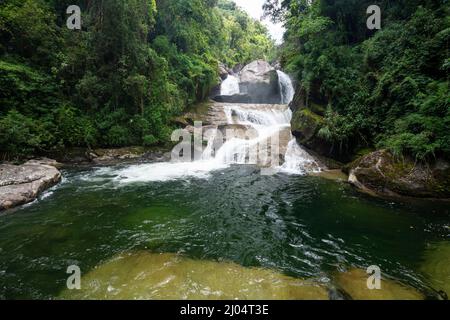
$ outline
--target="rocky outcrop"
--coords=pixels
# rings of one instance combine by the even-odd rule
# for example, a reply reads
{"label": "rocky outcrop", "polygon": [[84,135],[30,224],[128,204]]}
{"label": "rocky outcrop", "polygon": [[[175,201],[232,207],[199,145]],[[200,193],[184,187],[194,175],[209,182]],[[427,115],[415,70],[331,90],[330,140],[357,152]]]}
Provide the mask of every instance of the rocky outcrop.
{"label": "rocky outcrop", "polygon": [[249,64],[242,69],[239,74],[240,82],[240,91],[242,94],[246,94],[251,97],[251,103],[257,103],[276,104],[281,102],[281,94],[280,92],[278,75],[276,71],[268,62],[262,60],[258,60]]}
{"label": "rocky outcrop", "polygon": [[319,133],[324,123],[324,117],[326,110],[326,104],[320,101],[311,98],[307,99],[305,90],[301,87],[297,89],[293,100],[289,106],[293,112],[293,116],[291,122],[292,133],[300,144],[320,157],[325,157],[340,162],[346,163],[352,161],[353,150],[346,150],[322,138]]}
{"label": "rocky outcrop", "polygon": [[332,144],[319,136],[319,131],[322,127],[324,121],[323,117],[307,108],[302,108],[294,112],[291,122],[292,133],[297,139],[298,143],[313,151],[319,156],[328,157],[345,163],[346,157],[341,155],[334,147]]}
{"label": "rocky outcrop", "polygon": [[170,157],[169,153],[162,150],[150,150],[143,147],[124,147],[126,148],[110,149],[96,149],[89,152],[88,156],[93,163],[101,165],[112,165],[122,163],[145,161],[151,161],[158,162],[167,161]]}
{"label": "rocky outcrop", "polygon": [[61,179],[61,174],[57,168],[58,164],[54,160],[46,159],[42,159],[40,160],[32,160],[20,166],[8,164],[4,164],[0,165],[0,211],[11,208],[34,201],[42,192],[58,183]]}
{"label": "rocky outcrop", "polygon": [[416,163],[409,159],[396,159],[388,150],[380,150],[361,157],[349,166],[349,182],[360,190],[371,194],[385,196],[405,196],[423,198],[450,199],[450,163],[440,160],[431,165]]}

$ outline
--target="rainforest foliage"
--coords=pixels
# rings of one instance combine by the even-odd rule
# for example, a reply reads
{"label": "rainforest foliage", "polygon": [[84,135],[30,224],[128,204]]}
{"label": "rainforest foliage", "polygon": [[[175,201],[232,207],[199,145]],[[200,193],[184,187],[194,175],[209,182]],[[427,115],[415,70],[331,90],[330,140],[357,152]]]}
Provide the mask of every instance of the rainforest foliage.
{"label": "rainforest foliage", "polygon": [[[267,59],[275,46],[263,25],[252,19],[232,2],[225,0],[115,0],[102,1],[74,0],[7,0],[0,3],[0,154],[10,157],[52,152],[59,149],[74,147],[145,145],[150,146],[168,141],[171,130],[171,119],[194,103],[205,99],[210,90],[218,81],[218,62],[222,61],[231,66],[258,58]],[[70,5],[78,5],[82,12],[82,30],[69,30],[66,26],[67,15],[66,10]]]}
{"label": "rainforest foliage", "polygon": [[[449,80],[450,62],[449,49],[450,27],[450,2],[446,0],[406,0],[388,1],[358,0],[267,0],[265,6],[266,14],[277,20],[284,21],[286,26],[285,43],[282,49],[282,64],[298,79],[299,89],[305,94],[306,106],[324,116],[319,135],[347,152],[355,152],[363,147],[388,148],[397,155],[410,155],[418,159],[430,160],[442,156],[450,159],[450,105]],[[381,8],[382,30],[369,30],[366,25],[368,7],[376,3]]]}

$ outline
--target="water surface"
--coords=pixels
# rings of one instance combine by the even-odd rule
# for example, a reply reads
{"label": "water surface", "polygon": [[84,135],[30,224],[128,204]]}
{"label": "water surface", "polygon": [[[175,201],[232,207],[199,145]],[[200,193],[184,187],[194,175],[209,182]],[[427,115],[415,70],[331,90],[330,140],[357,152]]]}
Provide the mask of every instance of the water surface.
{"label": "water surface", "polygon": [[122,252],[145,251],[151,253],[175,253],[196,261],[213,261],[266,269],[294,278],[311,279],[333,286],[334,274],[355,268],[364,269],[371,265],[380,265],[383,274],[427,294],[448,277],[448,269],[442,270],[440,279],[425,267],[429,249],[438,243],[440,248],[450,246],[449,204],[418,201],[395,202],[372,198],[358,193],[344,183],[314,177],[282,174],[262,176],[258,167],[239,165],[195,176],[160,181],[128,179],[122,175],[139,167],[74,169],[64,170],[64,182],[45,194],[36,202],[0,215],[0,298],[58,298],[66,285],[68,265],[79,265],[84,275]]}

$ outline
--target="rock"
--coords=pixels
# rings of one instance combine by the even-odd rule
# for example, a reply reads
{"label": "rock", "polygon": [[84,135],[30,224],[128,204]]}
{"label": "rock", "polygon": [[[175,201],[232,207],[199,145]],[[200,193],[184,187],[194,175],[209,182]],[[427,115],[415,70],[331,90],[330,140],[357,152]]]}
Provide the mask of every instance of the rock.
{"label": "rock", "polygon": [[144,161],[160,162],[169,159],[165,155],[166,150],[163,148],[149,148],[138,146],[133,147],[128,147],[112,149],[97,149],[86,152],[85,157],[92,163],[99,165],[113,165],[125,163],[138,163]]}
{"label": "rock", "polygon": [[47,158],[38,158],[40,159],[36,159],[30,160],[24,164],[35,165],[43,165],[52,166],[56,168],[61,168],[62,166],[63,165],[55,160]]}
{"label": "rock", "polygon": [[145,148],[141,147],[124,147],[126,148],[108,149],[96,149],[91,153],[91,157],[93,163],[100,164],[113,164],[117,162],[122,162],[125,160],[136,160],[142,158],[147,152]]}
{"label": "rock", "polygon": [[244,67],[239,73],[240,81],[240,92],[249,95],[251,98],[251,103],[257,103],[276,104],[281,102],[281,96],[279,84],[278,74],[274,68],[267,62],[262,60],[257,60]]}
{"label": "rock", "polygon": [[325,179],[341,182],[343,182],[348,181],[348,177],[345,173],[340,170],[325,170],[317,173],[313,173],[309,174],[312,176],[316,176],[321,177]]}
{"label": "rock", "polygon": [[384,196],[406,196],[422,198],[427,198],[450,199],[450,164],[443,160],[438,160],[433,165],[428,165],[421,163],[417,163],[410,159],[396,159],[388,150],[378,150],[362,157],[350,165],[349,182],[357,188],[368,193]]}
{"label": "rock", "polygon": [[252,98],[249,94],[238,94],[234,95],[228,95],[230,96],[224,95],[219,95],[213,98],[214,101],[221,103],[240,103],[247,104],[252,103],[253,99]]}
{"label": "rock", "polygon": [[230,73],[230,72],[226,66],[222,63],[219,63],[218,69],[219,71],[219,75],[222,80],[225,80],[228,76]]}
{"label": "rock", "polygon": [[61,174],[56,167],[50,164],[58,165],[55,160],[47,159],[39,159],[37,160],[32,160],[20,166],[6,164],[0,165],[0,211],[11,208],[34,201],[42,192],[60,182],[61,178]]}
{"label": "rock", "polygon": [[212,87],[212,88],[209,94],[209,99],[214,99],[216,97],[221,95],[221,88],[222,80],[220,77],[217,82],[218,84]]}
{"label": "rock", "polygon": [[231,71],[232,71],[233,74],[238,74],[243,68],[244,67],[243,64],[238,64],[234,66]]}
{"label": "rock", "polygon": [[431,284],[436,292],[440,294],[439,298],[444,299],[450,296],[450,242],[441,241],[443,242],[431,243],[426,249],[423,259],[423,263],[420,269]]}
{"label": "rock", "polygon": [[327,104],[319,99],[307,95],[306,91],[302,86],[298,86],[292,102],[289,106],[293,113],[291,124],[293,135],[296,137],[299,144],[305,147],[317,157],[324,157],[329,159],[321,159],[322,162],[326,163],[329,168],[339,168],[343,166],[340,162],[347,163],[352,160],[353,150],[340,149],[340,146],[336,146],[319,136],[319,132],[324,124],[324,117]]}
{"label": "rock", "polygon": [[354,300],[423,300],[425,296],[413,288],[401,284],[395,281],[382,277],[380,290],[369,290],[367,286],[367,281],[369,276],[364,270],[358,269],[352,269],[347,272],[337,274],[335,277],[336,284]]}
{"label": "rock", "polygon": [[276,70],[281,70],[282,68],[281,63],[278,59],[277,61],[275,61],[270,65]]}
{"label": "rock", "polygon": [[139,299],[143,300],[160,299],[205,300],[209,299],[218,300],[297,300],[327,300],[329,296],[327,289],[322,285],[312,280],[293,278],[271,270],[260,268],[247,268],[231,262],[220,262],[195,260],[174,254],[157,254],[141,251],[122,254],[84,274],[82,280],[83,285],[81,290],[64,290],[58,298],[65,299]]}
{"label": "rock", "polygon": [[295,136],[299,144],[314,152],[318,156],[330,158],[337,161],[347,162],[347,156],[340,154],[339,150],[318,135],[319,131],[324,123],[323,117],[306,108],[302,108],[295,111],[292,118],[291,123],[292,134]]}

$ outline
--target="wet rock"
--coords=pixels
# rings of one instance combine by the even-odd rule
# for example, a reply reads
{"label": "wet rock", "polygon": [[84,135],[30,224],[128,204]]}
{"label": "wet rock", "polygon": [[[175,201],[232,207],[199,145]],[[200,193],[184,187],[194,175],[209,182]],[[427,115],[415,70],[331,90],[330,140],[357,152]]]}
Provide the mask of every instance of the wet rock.
{"label": "wet rock", "polygon": [[11,208],[34,201],[42,192],[60,182],[61,178],[61,174],[57,168],[53,165],[59,165],[56,161],[49,159],[39,159],[37,160],[32,160],[20,166],[6,164],[0,165],[0,211]]}
{"label": "wet rock", "polygon": [[44,157],[45,158],[32,159],[25,163],[28,165],[44,165],[51,166],[57,168],[61,168],[62,166],[62,164],[57,161],[53,159],[46,158]]}
{"label": "wet rock", "polygon": [[236,94],[234,95],[228,95],[230,96],[224,95],[220,95],[213,98],[214,101],[222,103],[242,103],[246,104],[248,103],[252,103],[253,99],[252,98],[249,94]]}
{"label": "wet rock", "polygon": [[369,276],[364,270],[358,269],[352,269],[347,272],[337,274],[335,278],[336,284],[354,300],[423,300],[425,296],[413,288],[404,285],[390,279],[382,278],[381,283],[381,290],[370,290],[367,286],[367,281]]}
{"label": "wet rock", "polygon": [[274,68],[267,62],[262,60],[258,60],[249,64],[242,69],[239,74],[240,80],[240,92],[248,95],[251,99],[251,103],[257,103],[276,104],[281,102],[281,94],[279,84],[278,74]]}
{"label": "wet rock", "polygon": [[347,181],[348,180],[348,176],[343,172],[340,170],[326,170],[316,173],[312,173],[309,175],[321,177],[325,179],[341,182]]}
{"label": "wet rock", "polygon": [[222,80],[225,80],[228,76],[230,74],[230,70],[222,63],[219,63],[218,69],[219,71],[219,75]]}
{"label": "wet rock", "polygon": [[283,69],[282,68],[281,62],[278,60],[276,61],[274,61],[271,65],[274,69],[279,70]]}
{"label": "wet rock", "polygon": [[238,64],[234,66],[231,71],[232,71],[233,74],[237,74],[243,69],[244,65],[242,64]]}
{"label": "wet rock", "polygon": [[324,123],[324,117],[307,108],[303,108],[294,112],[291,122],[292,133],[296,138],[298,143],[306,148],[323,162],[330,168],[336,169],[342,167],[341,161],[345,163],[351,161],[351,153],[348,153],[319,136],[319,132]]}
{"label": "wet rock", "polygon": [[168,160],[165,150],[153,149],[148,149],[144,147],[135,146],[137,147],[129,147],[113,149],[96,149],[90,152],[90,157],[91,161],[96,164],[101,165],[112,165],[122,163],[133,163],[145,161],[149,161],[158,162]]}
{"label": "wet rock", "polygon": [[270,270],[258,268],[246,268],[230,262],[219,262],[194,260],[172,254],[154,254],[142,251],[120,255],[90,271],[82,279],[83,287],[79,290],[65,290],[59,297],[63,299],[163,299],[203,300],[208,299],[221,300],[225,299],[230,300],[240,299],[253,300],[269,299],[270,300],[283,299],[328,300],[328,290],[319,284],[312,281],[293,278]]}
{"label": "wet rock", "polygon": [[450,293],[450,243],[444,241],[429,245],[424,255],[423,264],[421,270],[438,294],[440,299],[447,300]]}
{"label": "wet rock", "polygon": [[422,198],[429,198],[450,199],[450,165],[447,161],[440,160],[431,165],[424,164],[416,162],[410,159],[396,159],[388,150],[378,150],[362,157],[354,162],[350,167],[349,178],[349,182],[357,188],[365,192],[383,196],[406,196]]}

